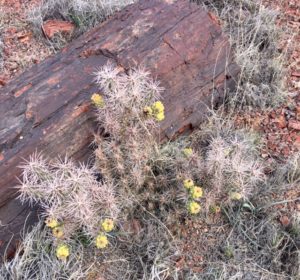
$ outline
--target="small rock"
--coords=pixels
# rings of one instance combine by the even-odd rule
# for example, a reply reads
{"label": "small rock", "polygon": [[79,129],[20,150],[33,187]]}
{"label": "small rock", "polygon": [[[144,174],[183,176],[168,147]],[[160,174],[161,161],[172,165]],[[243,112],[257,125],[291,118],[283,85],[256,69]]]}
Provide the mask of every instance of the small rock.
{"label": "small rock", "polygon": [[294,72],[290,75],[296,77],[300,77],[300,72]]}
{"label": "small rock", "polygon": [[50,39],[57,33],[63,32],[62,33],[70,34],[74,31],[75,27],[73,23],[65,21],[59,20],[48,20],[42,25],[42,29],[46,37],[47,37]]}
{"label": "small rock", "polygon": [[7,33],[11,35],[17,33],[17,28],[15,27],[11,27],[7,29]]}
{"label": "small rock", "polygon": [[281,218],[280,216],[280,221],[282,225],[286,227],[287,226],[290,224],[290,221],[288,217],[286,216],[282,216]]}
{"label": "small rock", "polygon": [[274,119],[276,118],[276,112],[272,111],[270,114],[270,117]]}
{"label": "small rock", "polygon": [[289,120],[288,127],[292,129],[299,130],[300,130],[300,122],[295,120]]}
{"label": "small rock", "polygon": [[6,81],[0,77],[0,86],[5,86],[6,85]]}
{"label": "small rock", "polygon": [[276,122],[279,128],[285,128],[287,124],[284,115],[280,115],[277,119],[276,117],[275,123]]}
{"label": "small rock", "polygon": [[283,156],[288,157],[290,153],[290,149],[286,146],[282,149],[282,152]]}
{"label": "small rock", "polygon": [[300,149],[300,135],[298,135],[295,137],[294,144],[297,149]]}
{"label": "small rock", "polygon": [[[294,86],[296,89],[300,89],[300,81],[296,82],[294,82]],[[298,93],[297,92],[297,94],[298,94]]]}
{"label": "small rock", "polygon": [[19,41],[23,43],[30,41],[33,35],[32,32],[28,32],[24,34],[20,34],[18,37]]}

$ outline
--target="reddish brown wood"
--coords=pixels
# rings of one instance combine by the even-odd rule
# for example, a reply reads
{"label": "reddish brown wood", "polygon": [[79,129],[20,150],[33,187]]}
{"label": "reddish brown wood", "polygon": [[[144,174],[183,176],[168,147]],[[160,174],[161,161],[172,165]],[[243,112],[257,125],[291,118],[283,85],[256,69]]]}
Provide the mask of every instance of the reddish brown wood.
{"label": "reddish brown wood", "polygon": [[22,206],[15,200],[17,180],[21,171],[18,166],[34,152],[38,150],[50,158],[65,154],[81,161],[86,160],[89,154],[89,145],[93,137],[93,131],[96,127],[89,100],[92,93],[97,91],[93,74],[96,68],[104,65],[109,61],[126,70],[131,67],[142,66],[151,71],[152,75],[159,80],[164,88],[163,99],[166,110],[166,118],[161,125],[161,134],[166,138],[171,138],[182,131],[197,126],[207,114],[207,106],[218,103],[223,96],[224,88],[233,86],[233,77],[238,73],[230,55],[228,40],[223,34],[216,18],[205,11],[200,7],[185,0],[172,1],[154,0],[143,0],[138,3],[130,6],[73,42],[56,55],[33,67],[0,90],[0,220],[9,227],[0,228],[0,240],[7,242],[12,233],[17,233],[24,224],[24,213],[29,209]]}

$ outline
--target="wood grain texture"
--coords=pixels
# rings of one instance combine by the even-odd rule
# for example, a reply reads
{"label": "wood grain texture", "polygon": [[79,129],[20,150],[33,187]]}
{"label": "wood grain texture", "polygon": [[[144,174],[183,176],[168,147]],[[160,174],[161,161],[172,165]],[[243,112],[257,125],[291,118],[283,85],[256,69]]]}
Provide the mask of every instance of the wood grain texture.
{"label": "wood grain texture", "polygon": [[149,1],[143,0],[136,4],[133,4],[73,42],[56,55],[33,67],[0,90],[0,218],[10,214],[9,231],[0,230],[0,239],[5,245],[12,233],[18,233],[23,224],[15,221],[23,219],[28,208],[15,201],[17,180],[22,173],[18,167],[23,160],[28,158],[35,151],[41,152],[49,158],[67,155],[79,161],[86,161],[90,154],[90,144],[93,138],[93,132],[97,127],[89,101],[91,94],[99,90],[94,82],[93,71],[109,62],[123,68],[125,72],[132,67],[142,66],[151,72],[154,78],[158,79],[164,88],[163,97],[166,118],[161,124],[161,136],[170,139],[187,129],[191,129],[199,124],[207,114],[207,106],[215,105],[222,99],[225,87],[233,87],[239,69],[233,62],[228,41],[217,22],[202,8],[185,0],[171,1],[155,0]]}

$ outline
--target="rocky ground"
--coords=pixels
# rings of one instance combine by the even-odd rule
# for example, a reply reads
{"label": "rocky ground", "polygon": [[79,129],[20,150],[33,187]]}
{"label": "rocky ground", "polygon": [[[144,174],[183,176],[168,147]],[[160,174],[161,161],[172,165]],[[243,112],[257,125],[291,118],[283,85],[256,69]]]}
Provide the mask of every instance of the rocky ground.
{"label": "rocky ground", "polygon": [[272,112],[255,112],[247,116],[238,117],[238,121],[251,126],[253,128],[263,133],[265,140],[265,146],[262,152],[262,157],[275,157],[278,159],[283,159],[288,157],[294,152],[300,150],[300,43],[300,8],[299,1],[274,1],[264,0],[265,5],[279,12],[277,24],[281,26],[285,31],[279,49],[286,57],[285,63],[286,71],[286,93],[288,97],[284,105],[279,108],[275,108]]}
{"label": "rocky ground", "polygon": [[2,50],[3,58],[3,69],[0,69],[0,86],[4,86],[8,82],[14,77],[22,72],[34,64],[38,63],[53,53],[53,50],[39,37],[35,36],[29,24],[26,20],[28,10],[39,2],[39,0],[0,0],[0,38],[3,44]]}

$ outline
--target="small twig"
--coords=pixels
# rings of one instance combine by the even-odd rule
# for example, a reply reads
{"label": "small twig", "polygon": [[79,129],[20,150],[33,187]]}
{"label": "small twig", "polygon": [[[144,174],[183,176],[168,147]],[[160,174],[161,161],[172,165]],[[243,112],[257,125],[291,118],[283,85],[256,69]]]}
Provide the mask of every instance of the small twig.
{"label": "small twig", "polygon": [[272,206],[286,203],[293,202],[300,199],[298,196],[297,198],[288,200],[284,200],[275,202],[268,205],[263,206],[257,209],[260,210],[272,207]]}

